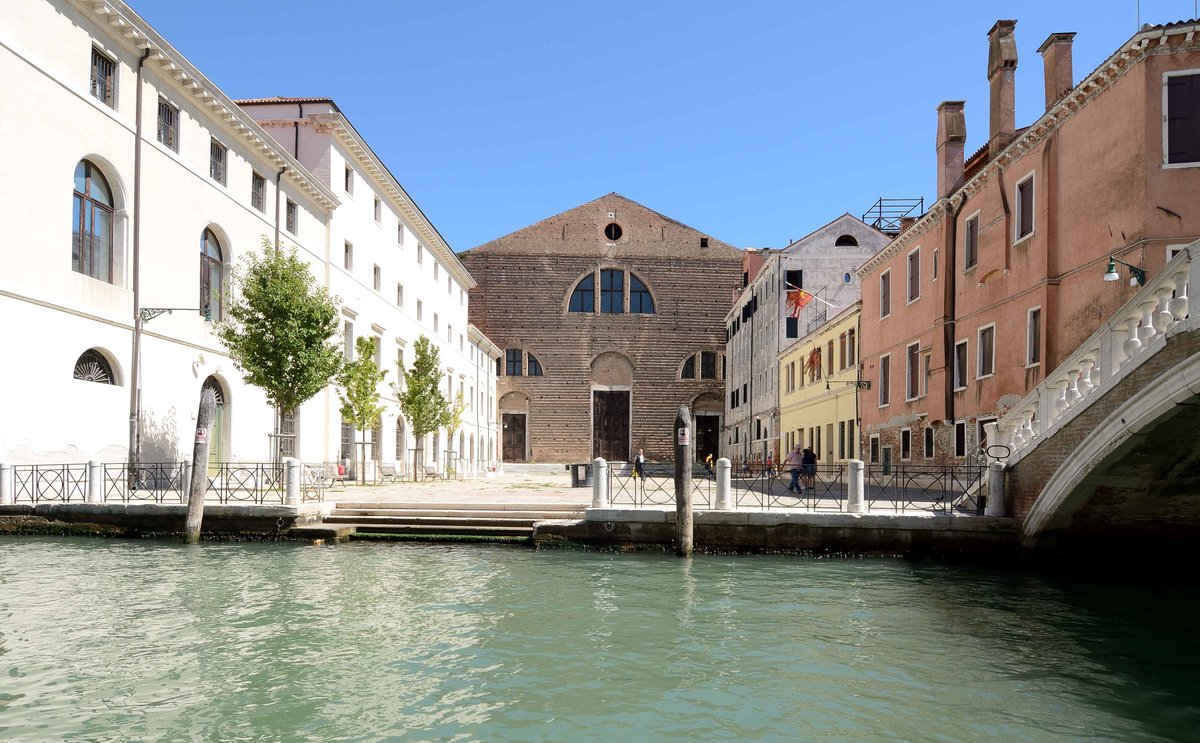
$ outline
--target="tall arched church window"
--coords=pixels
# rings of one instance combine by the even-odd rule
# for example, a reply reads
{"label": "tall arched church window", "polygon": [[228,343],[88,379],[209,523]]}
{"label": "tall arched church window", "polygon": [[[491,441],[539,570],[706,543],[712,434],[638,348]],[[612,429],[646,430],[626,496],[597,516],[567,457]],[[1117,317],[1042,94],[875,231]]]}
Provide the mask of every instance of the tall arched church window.
{"label": "tall arched church window", "polygon": [[113,201],[111,189],[103,176],[91,162],[82,159],[77,165],[74,175],[72,242],[72,266],[73,270],[108,283],[113,283]]}
{"label": "tall arched church window", "polygon": [[701,378],[706,379],[716,379],[716,361],[717,353],[709,351],[705,351],[701,353]]}
{"label": "tall arched church window", "polygon": [[595,285],[595,281],[594,274],[589,274],[577,283],[572,293],[569,305],[569,312],[593,313],[595,310],[595,297],[594,293]]}
{"label": "tall arched church window", "polygon": [[848,234],[840,235],[835,242],[835,247],[855,247],[859,245],[858,241],[852,236]]}
{"label": "tall arched church window", "polygon": [[630,273],[629,278],[629,311],[633,314],[653,314],[655,310],[651,294],[645,284],[637,277]]}
{"label": "tall arched church window", "polygon": [[528,353],[528,376],[543,376],[543,371],[539,361],[532,353]]}
{"label": "tall arched church window", "polygon": [[601,313],[622,314],[624,310],[624,271],[617,269],[605,269],[601,272]]}
{"label": "tall arched church window", "polygon": [[200,314],[211,320],[222,320],[223,254],[219,240],[212,230],[206,228],[202,234],[200,254]]}
{"label": "tall arched church window", "polygon": [[77,360],[73,372],[73,379],[109,385],[115,385],[116,381],[110,364],[105,357],[94,349],[90,349],[82,354]]}

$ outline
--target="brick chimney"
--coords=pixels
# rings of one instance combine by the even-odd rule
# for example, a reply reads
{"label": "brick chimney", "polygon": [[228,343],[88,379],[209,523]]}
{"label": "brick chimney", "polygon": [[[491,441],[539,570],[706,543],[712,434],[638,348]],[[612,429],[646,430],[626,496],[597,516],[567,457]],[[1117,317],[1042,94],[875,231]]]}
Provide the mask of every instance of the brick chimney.
{"label": "brick chimney", "polygon": [[965,101],[943,101],[937,108],[937,133],[936,138],[937,176],[937,198],[944,198],[961,186],[964,178],[964,152],[966,136],[965,116],[963,112]]}
{"label": "brick chimney", "polygon": [[1075,33],[1052,33],[1038,49],[1038,53],[1043,56],[1044,64],[1045,94],[1046,109],[1048,110],[1061,100],[1063,96],[1073,88],[1072,45]]}
{"label": "brick chimney", "polygon": [[990,94],[989,159],[996,157],[1014,138],[1015,128],[1015,88],[1014,81],[1017,62],[1017,48],[1013,33],[1016,24],[1016,20],[998,20],[988,33],[989,46],[988,75]]}

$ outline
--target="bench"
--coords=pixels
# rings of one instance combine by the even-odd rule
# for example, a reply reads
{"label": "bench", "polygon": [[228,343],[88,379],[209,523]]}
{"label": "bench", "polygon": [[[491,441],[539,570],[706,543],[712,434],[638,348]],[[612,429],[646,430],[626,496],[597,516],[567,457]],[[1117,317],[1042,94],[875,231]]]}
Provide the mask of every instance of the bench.
{"label": "bench", "polygon": [[399,482],[399,474],[397,473],[395,465],[391,464],[378,463],[376,469],[376,484],[384,484],[389,482],[394,483]]}
{"label": "bench", "polygon": [[341,485],[344,489],[349,475],[344,471],[340,475],[337,463],[327,463],[321,469],[321,476],[327,488],[331,488],[335,485]]}
{"label": "bench", "polygon": [[423,465],[422,468],[424,476],[424,479],[445,479],[444,475],[438,471],[436,467],[431,465]]}

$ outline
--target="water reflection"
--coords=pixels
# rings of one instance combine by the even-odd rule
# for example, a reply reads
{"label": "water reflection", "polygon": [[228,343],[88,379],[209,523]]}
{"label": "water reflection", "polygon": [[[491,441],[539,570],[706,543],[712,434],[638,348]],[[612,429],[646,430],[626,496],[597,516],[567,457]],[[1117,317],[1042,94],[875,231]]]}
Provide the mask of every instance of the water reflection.
{"label": "water reflection", "polygon": [[959,740],[969,737],[1181,740],[1200,728],[1195,667],[1200,648],[1191,628],[1200,602],[1188,589],[1090,585],[1054,578],[883,560],[805,560],[796,558],[537,553],[514,549],[362,544],[320,548],[291,545],[203,545],[195,550],[144,541],[0,539],[6,566],[0,588],[0,739],[503,740],[602,738],[872,739]]}

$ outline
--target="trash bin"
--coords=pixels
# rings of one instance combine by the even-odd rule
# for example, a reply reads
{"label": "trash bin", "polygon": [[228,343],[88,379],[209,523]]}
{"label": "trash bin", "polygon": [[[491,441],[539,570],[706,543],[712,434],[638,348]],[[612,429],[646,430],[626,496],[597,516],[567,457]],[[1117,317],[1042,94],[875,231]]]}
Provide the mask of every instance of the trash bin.
{"label": "trash bin", "polygon": [[589,487],[593,485],[592,474],[592,465],[587,463],[568,464],[567,467],[571,474],[572,487]]}

